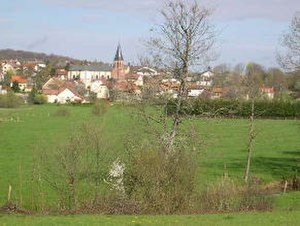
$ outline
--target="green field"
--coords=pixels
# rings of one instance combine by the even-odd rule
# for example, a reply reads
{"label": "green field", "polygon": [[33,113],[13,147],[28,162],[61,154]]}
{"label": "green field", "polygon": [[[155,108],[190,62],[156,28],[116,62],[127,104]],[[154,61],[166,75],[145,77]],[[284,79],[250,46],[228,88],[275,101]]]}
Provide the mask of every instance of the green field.
{"label": "green field", "polygon": [[[0,109],[0,205],[4,204],[7,198],[8,186],[12,186],[13,199],[20,203],[25,202],[29,195],[31,167],[33,152],[37,147],[43,147],[44,151],[50,151],[66,141],[83,122],[90,122],[97,124],[104,123],[103,135],[107,141],[114,156],[124,154],[124,144],[128,136],[133,131],[142,131],[143,124],[135,116],[131,108],[119,105],[110,106],[104,118],[92,114],[91,106],[65,106],[45,105],[43,106],[33,106],[16,109]],[[192,119],[185,122],[185,126],[195,125],[204,144],[200,148],[199,169],[200,167],[199,182],[200,186],[207,184],[222,176],[225,172],[237,179],[242,179],[245,167],[248,125],[248,120],[242,119]],[[291,175],[300,168],[300,125],[298,120],[256,120],[256,125],[258,134],[255,141],[251,173],[262,179],[263,183],[267,183],[280,180]],[[300,196],[297,192],[276,198],[275,209],[281,210],[300,210],[300,206],[295,201]],[[218,216],[219,222],[226,222],[235,221],[242,224],[243,215],[236,215],[228,220],[225,216]],[[211,216],[189,216],[180,218],[178,225],[184,225],[185,220],[196,219],[209,220]],[[54,116],[59,108],[67,108],[71,112],[69,117]],[[12,223],[22,219],[30,225],[31,217],[12,217]],[[171,222],[173,218],[161,218],[162,222],[156,223],[166,225],[175,225]],[[59,218],[35,217],[37,222],[49,219],[60,222]],[[99,220],[103,221],[106,217],[91,217],[91,223],[95,223]],[[299,213],[285,213],[285,216],[294,217],[299,219]],[[130,221],[131,217],[118,217],[113,220]],[[7,221],[8,216],[1,216],[0,222]],[[62,218],[61,223],[67,222],[69,218]],[[249,219],[255,218],[255,214],[249,215]],[[123,225],[135,225],[131,221]],[[107,225],[113,225],[108,222]]]}
{"label": "green field", "polygon": [[172,226],[197,226],[201,225],[206,226],[229,226],[233,225],[250,226],[254,225],[259,226],[265,226],[269,225],[276,226],[292,226],[299,225],[300,219],[300,212],[274,212],[270,213],[252,213],[230,214],[206,215],[158,216],[123,216],[87,215],[65,216],[0,216],[0,226],[13,225],[31,226],[40,225],[48,226],[63,225],[78,225],[82,226],[89,225],[103,225],[112,226],[116,225],[121,226],[134,226],[149,225]]}

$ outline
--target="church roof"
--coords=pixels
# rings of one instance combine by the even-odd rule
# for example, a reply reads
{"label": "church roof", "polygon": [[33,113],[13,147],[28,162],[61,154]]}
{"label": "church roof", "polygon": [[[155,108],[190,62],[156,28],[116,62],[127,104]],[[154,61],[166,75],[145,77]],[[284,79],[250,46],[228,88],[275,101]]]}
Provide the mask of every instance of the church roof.
{"label": "church roof", "polygon": [[114,61],[123,61],[124,60],[123,57],[121,47],[119,43],[118,45],[115,56]]}
{"label": "church roof", "polygon": [[110,71],[114,68],[110,65],[98,66],[86,65],[71,65],[69,71]]}

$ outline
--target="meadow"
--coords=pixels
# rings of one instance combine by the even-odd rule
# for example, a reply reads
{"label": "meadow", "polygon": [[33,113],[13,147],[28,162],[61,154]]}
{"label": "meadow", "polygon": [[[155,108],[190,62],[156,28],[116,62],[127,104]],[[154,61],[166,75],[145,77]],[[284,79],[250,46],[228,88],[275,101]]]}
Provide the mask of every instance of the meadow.
{"label": "meadow", "polygon": [[116,225],[121,226],[137,226],[146,225],[169,226],[184,226],[188,225],[195,226],[228,226],[237,225],[250,226],[254,225],[261,226],[269,225],[278,226],[291,226],[298,225],[300,220],[300,212],[284,212],[280,213],[276,212],[270,213],[252,213],[230,214],[225,214],[189,215],[161,216],[129,216],[87,215],[65,216],[0,216],[0,226],[9,225],[17,225],[30,226],[41,225],[45,226],[68,225],[77,225],[84,226],[97,225],[112,226]]}
{"label": "meadow", "polygon": [[[107,113],[103,116],[93,115],[91,106],[66,106],[45,105],[41,106],[29,106],[16,109],[0,109],[0,204],[3,205],[7,202],[8,186],[12,185],[12,200],[24,205],[30,197],[30,182],[33,156],[36,149],[42,149],[46,152],[50,151],[62,144],[86,121],[103,127],[102,131],[113,156],[121,156],[124,152],[124,145],[129,136],[133,131],[137,134],[143,134],[144,125],[136,116],[132,107],[117,105],[109,106]],[[184,122],[184,127],[194,126],[197,130],[202,143],[199,155],[199,187],[213,182],[225,173],[237,180],[242,180],[244,173],[246,158],[246,150],[248,138],[248,119],[223,119],[219,118],[209,119],[192,118]],[[265,184],[283,180],[295,174],[300,168],[300,125],[298,120],[284,120],[256,119],[257,136],[255,140],[251,171],[251,175],[257,177]],[[43,226],[47,220],[63,224],[70,221],[91,221],[88,225],[95,224],[99,221],[104,221],[106,225],[114,225],[105,220],[105,216],[93,216],[88,220],[87,216],[69,217],[16,217],[0,216],[0,222],[10,222],[9,226],[21,220],[33,226],[37,222],[43,222]],[[209,225],[211,215],[203,216],[189,216],[159,217],[158,225],[192,225],[199,221],[208,222],[202,225]],[[277,196],[275,203],[274,211],[300,210],[300,205],[296,203],[300,195],[297,191],[287,194]],[[256,214],[243,214],[239,215],[217,215],[216,219],[219,225],[246,224],[247,220],[256,218]],[[141,225],[133,221],[134,217],[112,217],[116,225]],[[287,213],[282,212],[283,218],[278,220],[285,218],[289,221],[294,218],[299,220],[299,212]],[[278,215],[274,213],[268,213],[266,218],[261,217],[261,225],[269,219],[271,223]],[[147,220],[152,221],[157,217],[144,217],[145,221],[140,223],[145,225]],[[60,110],[69,112],[64,116],[56,115]],[[178,218],[178,224],[172,222]],[[257,214],[261,216],[265,214]]]}

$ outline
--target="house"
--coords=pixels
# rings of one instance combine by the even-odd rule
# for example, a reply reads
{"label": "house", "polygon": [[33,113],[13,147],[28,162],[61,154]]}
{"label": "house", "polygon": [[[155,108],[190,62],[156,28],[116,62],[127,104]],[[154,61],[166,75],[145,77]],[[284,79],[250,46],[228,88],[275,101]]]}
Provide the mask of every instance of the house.
{"label": "house", "polygon": [[213,99],[219,99],[223,97],[224,97],[225,93],[226,95],[226,90],[224,88],[218,87],[214,87],[211,92],[211,94],[210,98]]}
{"label": "house", "polygon": [[23,70],[28,70],[32,69],[34,72],[38,72],[43,69],[46,68],[46,64],[42,62],[36,61],[28,61],[26,62],[25,62],[22,64]]}
{"label": "house", "polygon": [[0,85],[0,95],[2,95],[7,94],[7,90],[2,88],[2,85]]}
{"label": "house", "polygon": [[0,74],[0,82],[4,80],[4,75],[1,69]]}
{"label": "house", "polygon": [[109,90],[106,83],[107,82],[104,78],[103,80],[96,80],[92,82],[90,87],[90,91],[96,93],[98,99],[108,99],[109,97]]}
{"label": "house", "polygon": [[212,86],[214,73],[212,72],[210,67],[208,67],[208,70],[200,74],[199,78],[197,80],[197,85],[199,85],[203,87],[210,87]]}
{"label": "house", "polygon": [[68,72],[68,77],[67,75],[68,80],[75,80],[83,82],[87,88],[91,86],[92,81],[101,79],[105,78],[106,79],[110,79],[112,76],[112,71],[113,67],[109,65],[110,66],[102,66],[82,65],[70,65],[70,68]]}
{"label": "house", "polygon": [[51,78],[46,82],[42,88],[42,93],[47,96],[49,104],[50,103],[59,103],[63,104],[73,102],[85,102],[85,98],[79,94],[75,88],[77,84],[74,82],[60,80],[59,78]]}
{"label": "house", "polygon": [[11,63],[5,62],[6,63],[2,63],[2,73],[5,74],[9,71],[15,71],[16,69],[15,65]]}
{"label": "house", "polygon": [[136,73],[136,74],[144,76],[155,76],[159,75],[158,71],[155,70],[151,68],[147,67],[141,67],[143,68],[139,68]]}
{"label": "house", "polygon": [[265,87],[259,89],[262,96],[267,98],[268,99],[274,99],[275,91],[274,87],[269,88]]}
{"label": "house", "polygon": [[125,77],[128,82],[140,87],[142,87],[144,84],[143,76],[144,78],[144,76],[140,74],[127,74]]}
{"label": "house", "polygon": [[75,89],[71,89],[70,87],[63,87],[57,90],[43,90],[43,94],[44,94],[47,96],[49,104],[50,103],[59,103],[63,104],[68,103],[80,103],[85,101],[84,97],[80,96],[76,91]]}
{"label": "house", "polygon": [[17,82],[19,87],[21,91],[25,91],[29,92],[31,91],[27,89],[27,81],[28,83],[27,79],[21,76],[12,76],[11,78],[11,82],[10,86],[12,87],[13,83],[16,82]]}
{"label": "house", "polygon": [[64,69],[57,69],[56,72],[57,77],[61,79],[62,80],[67,80],[68,78],[68,71]]}

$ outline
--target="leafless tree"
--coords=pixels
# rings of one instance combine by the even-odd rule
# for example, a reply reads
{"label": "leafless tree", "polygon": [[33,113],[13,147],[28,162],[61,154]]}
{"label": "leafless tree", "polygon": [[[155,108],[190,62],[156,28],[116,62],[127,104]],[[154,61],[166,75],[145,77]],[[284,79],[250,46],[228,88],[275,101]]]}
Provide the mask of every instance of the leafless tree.
{"label": "leafless tree", "polygon": [[249,137],[247,148],[247,159],[246,164],[245,175],[244,179],[247,184],[249,181],[250,173],[251,163],[253,152],[253,146],[255,139],[256,135],[255,124],[255,113],[254,115],[255,107],[255,102],[253,97],[251,100],[251,110],[249,124],[249,130],[248,139]]}
{"label": "leafless tree", "polygon": [[297,12],[294,16],[290,25],[289,30],[286,34],[284,34],[282,38],[281,45],[285,48],[285,52],[280,54],[278,54],[278,61],[283,68],[287,70],[294,71],[299,70],[300,68],[300,12]]}
{"label": "leafless tree", "polygon": [[150,39],[149,44],[151,52],[161,64],[165,68],[172,72],[173,78],[177,79],[180,83],[176,100],[176,109],[172,121],[172,126],[167,130],[164,144],[165,152],[167,153],[171,153],[173,148],[179,125],[181,120],[182,106],[187,97],[186,77],[188,77],[191,67],[198,65],[208,58],[209,52],[212,48],[215,41],[215,33],[209,19],[211,14],[210,10],[197,3],[197,1],[176,0],[174,1],[168,1],[165,6],[160,12],[161,18],[161,23],[154,29],[156,36]]}

